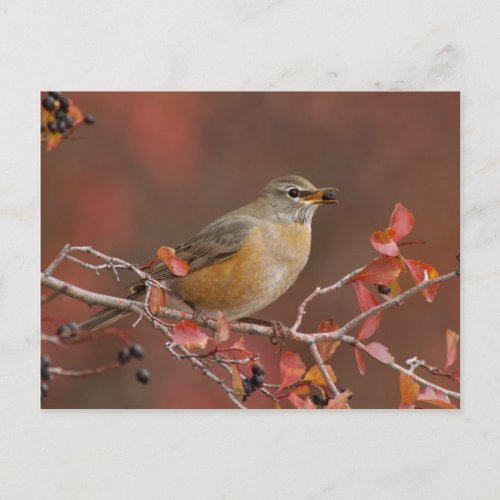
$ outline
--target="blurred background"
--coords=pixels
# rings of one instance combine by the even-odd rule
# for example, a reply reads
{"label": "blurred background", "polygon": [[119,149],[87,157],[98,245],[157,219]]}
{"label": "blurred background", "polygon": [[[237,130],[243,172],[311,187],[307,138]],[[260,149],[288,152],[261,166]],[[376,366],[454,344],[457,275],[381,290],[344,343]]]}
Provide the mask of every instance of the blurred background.
{"label": "blurred background", "polygon": [[[77,128],[78,139],[63,141],[53,152],[41,151],[42,209],[41,266],[44,270],[66,243],[91,246],[100,251],[134,263],[149,263],[160,245],[175,246],[187,240],[215,218],[254,199],[262,187],[273,178],[289,174],[302,175],[318,186],[337,186],[341,204],[320,208],[314,216],[311,259],[295,284],[281,299],[255,315],[292,325],[300,302],[317,286],[328,285],[377,256],[370,244],[371,231],[386,228],[395,203],[402,202],[415,215],[415,227],[408,240],[425,240],[426,244],[403,247],[404,256],[433,264],[441,274],[454,270],[459,249],[459,93],[442,92],[346,93],[213,93],[67,93],[77,106],[96,117],[96,125]],[[144,346],[146,357],[135,364],[152,372],[148,386],[137,383],[134,370],[118,369],[96,377],[71,379],[59,377],[50,382],[50,396],[41,403],[43,408],[233,408],[223,391],[187,363],[174,360],[164,349],[165,338],[144,322],[133,329],[130,317],[115,324]],[[380,328],[371,340],[385,343],[400,364],[416,354],[433,366],[444,367],[446,357],[445,334],[447,327],[459,332],[459,280],[442,284],[434,303],[428,304],[420,295],[385,313]],[[342,345],[330,361],[341,387],[353,390],[353,408],[397,408],[400,399],[398,374],[367,356],[365,376],[358,374],[352,347]],[[53,365],[69,369],[89,368],[115,361],[121,344],[113,337],[69,348],[42,345],[42,353],[51,355]],[[351,286],[313,301],[305,317],[302,331],[315,331],[321,319],[331,318],[342,325],[360,312]],[[135,277],[124,272],[118,285],[110,272],[100,275],[65,262],[54,275],[89,290],[125,296],[124,286]],[[42,307],[42,317],[79,322],[98,310],[61,295]],[[267,339],[246,337],[249,350],[259,353],[267,371],[266,382],[279,382],[279,356]],[[247,401],[250,408],[272,408],[271,401],[257,391]],[[297,344],[288,341],[283,349],[300,353],[309,368],[313,364],[310,355]],[[457,391],[459,384],[429,375],[429,379]],[[404,289],[412,284],[407,272],[399,280]]]}

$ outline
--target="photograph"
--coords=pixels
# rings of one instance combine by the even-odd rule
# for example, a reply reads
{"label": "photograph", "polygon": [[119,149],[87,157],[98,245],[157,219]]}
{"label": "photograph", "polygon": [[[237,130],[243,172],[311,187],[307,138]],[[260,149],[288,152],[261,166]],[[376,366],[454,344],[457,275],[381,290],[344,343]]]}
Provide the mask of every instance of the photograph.
{"label": "photograph", "polygon": [[41,409],[338,409],[435,410],[460,408],[460,93],[451,91],[345,92],[314,91],[152,92],[46,91],[40,93],[41,131],[40,158],[41,204]]}

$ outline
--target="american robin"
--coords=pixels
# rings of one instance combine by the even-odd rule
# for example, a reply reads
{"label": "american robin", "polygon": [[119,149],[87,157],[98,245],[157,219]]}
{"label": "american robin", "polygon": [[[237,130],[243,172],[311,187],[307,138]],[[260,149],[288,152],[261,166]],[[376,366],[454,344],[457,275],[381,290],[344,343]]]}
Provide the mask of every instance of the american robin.
{"label": "american robin", "polygon": [[[150,271],[150,275],[167,286],[175,296],[191,306],[194,310],[214,318],[220,310],[228,321],[250,316],[276,300],[294,283],[307,262],[310,253],[311,235],[311,220],[319,205],[337,203],[336,188],[317,188],[304,178],[292,175],[275,179],[266,185],[254,202],[232,211],[214,221],[185,243],[176,248],[176,255],[187,261],[190,271],[185,277],[175,276],[163,262],[155,264]],[[79,325],[83,329],[96,329],[111,324],[128,313],[106,309]],[[128,298],[136,300],[145,296],[145,285],[141,282],[131,286],[132,295]]]}

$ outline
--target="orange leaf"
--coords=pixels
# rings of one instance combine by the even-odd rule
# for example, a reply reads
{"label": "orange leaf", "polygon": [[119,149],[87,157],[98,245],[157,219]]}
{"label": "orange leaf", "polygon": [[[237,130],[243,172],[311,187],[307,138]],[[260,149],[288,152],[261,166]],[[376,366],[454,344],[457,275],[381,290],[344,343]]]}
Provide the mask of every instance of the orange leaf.
{"label": "orange leaf", "polygon": [[209,339],[209,338],[200,328],[197,324],[192,321],[183,321],[175,325],[174,331],[172,335],[175,343],[189,349],[196,348],[204,349]]}
{"label": "orange leaf", "polygon": [[[332,357],[341,343],[340,341],[326,341],[324,342],[319,342],[317,345],[319,353],[323,361],[325,362]],[[339,326],[332,321],[334,320],[324,320],[320,322],[318,327],[318,331],[322,333],[331,332],[338,330]]]}
{"label": "orange leaf", "polygon": [[457,346],[459,339],[459,335],[451,329],[447,329],[446,334],[446,345],[447,355],[445,369],[446,370],[456,361],[457,355]]}
{"label": "orange leaf", "polygon": [[[428,264],[412,259],[403,259],[408,268],[415,283],[418,284],[422,282],[434,279],[440,276],[437,270]],[[437,293],[439,284],[433,285],[421,291],[421,293],[430,304],[433,301]]]}
{"label": "orange leaf", "polygon": [[386,364],[390,364],[394,362],[394,357],[391,355],[386,346],[378,342],[372,342],[367,345],[361,348],[366,352],[379,361]]}
{"label": "orange leaf", "polygon": [[417,401],[422,401],[435,406],[446,409],[452,409],[456,408],[456,405],[452,403],[449,399],[443,392],[427,387],[419,394]]}
{"label": "orange leaf", "polygon": [[[388,285],[382,285],[388,289],[389,290],[384,290],[388,293],[381,293],[383,299],[386,301],[390,300],[395,297],[401,294],[401,290],[399,285],[397,281],[393,281],[393,282],[386,284]],[[379,288],[379,292],[381,292],[380,287]]]}
{"label": "orange leaf", "polygon": [[374,231],[371,236],[371,243],[375,250],[380,253],[384,255],[391,256],[395,257],[399,255],[399,248],[394,240],[395,232],[393,229],[389,228],[383,231]]}
{"label": "orange leaf", "polygon": [[355,358],[360,374],[363,375],[365,374],[365,362],[364,357],[361,350],[357,348],[356,347],[354,351],[355,355]]}
{"label": "orange leaf", "polygon": [[217,341],[220,342],[224,342],[228,340],[230,335],[230,329],[228,321],[226,320],[221,311],[218,311],[217,322]]}
{"label": "orange leaf", "polygon": [[308,395],[310,391],[308,385],[306,384],[300,384],[294,388],[292,392],[300,396],[304,396]]}
{"label": "orange leaf", "polygon": [[189,270],[189,266],[187,262],[183,259],[176,256],[175,249],[170,247],[162,246],[157,250],[157,255],[167,266],[174,275],[179,276],[184,276],[188,274]]}
{"label": "orange leaf", "polygon": [[156,286],[152,286],[150,290],[148,301],[148,307],[152,314],[155,314],[161,310],[161,308],[167,306],[167,298],[165,290],[162,289]]}
{"label": "orange leaf", "polygon": [[304,374],[306,370],[305,366],[299,354],[290,352],[286,352],[282,354],[280,362],[280,390],[297,382]]}
{"label": "orange leaf", "polygon": [[234,394],[239,401],[243,401],[244,395],[245,395],[242,382],[241,377],[236,365],[233,364],[231,368],[232,370],[232,387]]}
{"label": "orange leaf", "polygon": [[369,263],[359,272],[355,278],[371,284],[384,285],[388,285],[399,277],[400,272],[405,268],[400,258],[393,257],[382,255],[373,260]]}
{"label": "orange leaf", "polygon": [[[327,387],[327,383],[324,378],[322,374],[318,365],[314,365],[306,374],[304,378],[305,381],[309,381],[314,384],[321,387]],[[337,379],[335,373],[330,365],[324,365],[331,380],[335,383]]]}
{"label": "orange leaf", "polygon": [[413,379],[409,376],[405,374],[401,373],[400,376],[400,384],[401,402],[400,409],[403,404],[405,408],[413,404],[418,397],[420,389],[420,385]]}
{"label": "orange leaf", "polygon": [[414,217],[412,213],[405,207],[401,203],[397,203],[391,216],[390,221],[390,227],[394,232],[393,240],[397,242],[401,240],[411,232],[414,224]]}
{"label": "orange leaf", "polygon": [[346,390],[341,393],[333,399],[329,400],[328,405],[327,403],[326,409],[348,409],[348,402],[353,393],[349,390]]}

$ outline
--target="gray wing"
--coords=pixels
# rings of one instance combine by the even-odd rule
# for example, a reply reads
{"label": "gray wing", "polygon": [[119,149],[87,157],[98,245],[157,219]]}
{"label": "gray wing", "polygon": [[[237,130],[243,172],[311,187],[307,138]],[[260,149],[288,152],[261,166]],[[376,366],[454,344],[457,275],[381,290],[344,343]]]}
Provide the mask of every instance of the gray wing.
{"label": "gray wing", "polygon": [[[250,231],[257,226],[259,220],[247,215],[229,215],[216,220],[207,226],[195,236],[183,244],[176,247],[176,255],[187,261],[190,272],[201,269],[209,265],[224,261],[229,258],[237,252]],[[164,263],[160,262],[154,265],[150,272],[151,277],[159,281],[166,280],[175,277]],[[138,283],[132,286],[132,291],[136,292],[142,285]]]}

